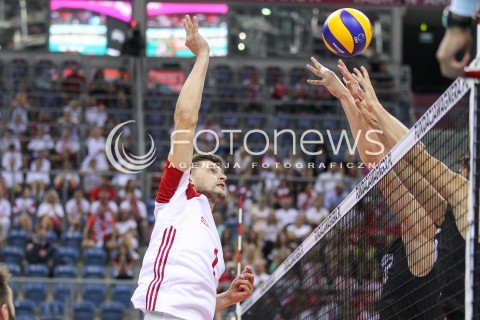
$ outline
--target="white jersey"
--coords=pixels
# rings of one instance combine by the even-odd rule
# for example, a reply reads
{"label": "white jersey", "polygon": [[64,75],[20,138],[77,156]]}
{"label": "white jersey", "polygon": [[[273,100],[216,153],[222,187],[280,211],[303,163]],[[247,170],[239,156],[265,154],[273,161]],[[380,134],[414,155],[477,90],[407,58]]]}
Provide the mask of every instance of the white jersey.
{"label": "white jersey", "polygon": [[139,276],[138,287],[134,293],[132,299],[133,305],[144,312],[149,311],[164,312],[183,319],[213,319],[216,306],[216,291],[219,279],[225,269],[221,243],[213,218],[210,206],[206,197],[196,192],[193,186],[189,183],[190,171],[185,172],[172,167],[168,161],[163,175],[155,202],[155,224],[148,248],[145,254]]}

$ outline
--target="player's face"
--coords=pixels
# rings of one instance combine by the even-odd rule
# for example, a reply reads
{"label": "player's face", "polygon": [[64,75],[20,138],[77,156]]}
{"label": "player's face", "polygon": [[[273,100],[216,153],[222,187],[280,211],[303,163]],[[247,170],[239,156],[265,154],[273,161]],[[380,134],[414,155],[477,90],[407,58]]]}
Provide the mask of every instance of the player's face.
{"label": "player's face", "polygon": [[192,182],[197,192],[198,192],[206,196],[211,202],[215,203],[221,201],[225,198],[226,190],[226,177],[221,167],[214,163],[210,161],[202,161],[197,164],[195,169],[192,172]]}

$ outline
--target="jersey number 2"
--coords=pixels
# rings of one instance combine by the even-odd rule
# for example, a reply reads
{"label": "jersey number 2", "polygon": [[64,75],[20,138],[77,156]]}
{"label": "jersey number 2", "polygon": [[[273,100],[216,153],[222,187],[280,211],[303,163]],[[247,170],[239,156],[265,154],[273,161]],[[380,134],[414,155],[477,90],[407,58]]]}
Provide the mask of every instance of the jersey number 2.
{"label": "jersey number 2", "polygon": [[[214,269],[218,262],[218,251],[215,247],[214,252],[215,258],[213,262],[212,263],[212,268]],[[216,274],[214,270],[213,271],[213,275],[215,276]]]}

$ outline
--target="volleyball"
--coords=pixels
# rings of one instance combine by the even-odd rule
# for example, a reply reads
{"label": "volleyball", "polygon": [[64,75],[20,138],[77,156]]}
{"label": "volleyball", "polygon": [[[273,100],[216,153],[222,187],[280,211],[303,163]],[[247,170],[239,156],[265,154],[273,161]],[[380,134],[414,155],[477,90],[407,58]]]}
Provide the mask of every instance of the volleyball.
{"label": "volleyball", "polygon": [[368,48],[372,38],[372,29],[371,24],[367,16],[360,11],[352,8],[344,8],[336,11],[329,15],[324,24],[323,29],[323,38],[327,48],[335,54],[344,57],[352,57],[361,53]]}

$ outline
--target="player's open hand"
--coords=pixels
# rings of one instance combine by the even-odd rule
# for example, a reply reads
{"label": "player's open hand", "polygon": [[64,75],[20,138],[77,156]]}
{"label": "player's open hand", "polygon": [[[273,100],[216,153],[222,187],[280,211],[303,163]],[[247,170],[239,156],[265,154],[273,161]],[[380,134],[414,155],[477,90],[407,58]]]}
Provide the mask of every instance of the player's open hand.
{"label": "player's open hand", "polygon": [[252,294],[253,290],[254,276],[250,267],[245,267],[244,271],[232,281],[232,283],[228,291],[232,304],[235,304],[244,300]]}
{"label": "player's open hand", "polygon": [[357,99],[361,101],[365,100],[365,93],[358,82],[353,76],[348,69],[348,68],[341,59],[338,62],[338,68],[343,77],[343,80],[347,88],[351,94],[355,101]]}
{"label": "player's open hand", "polygon": [[196,56],[203,55],[209,55],[210,49],[208,44],[206,40],[199,34],[198,29],[198,20],[195,15],[192,20],[189,15],[186,15],[183,21],[183,23],[186,33],[186,40],[185,44]]}
{"label": "player's open hand", "polygon": [[323,86],[336,98],[340,99],[348,93],[347,89],[343,84],[338,78],[334,72],[320,64],[313,56],[311,59],[313,66],[309,64],[307,65],[307,69],[320,78],[315,80],[309,79],[308,78],[307,83],[314,85]]}

